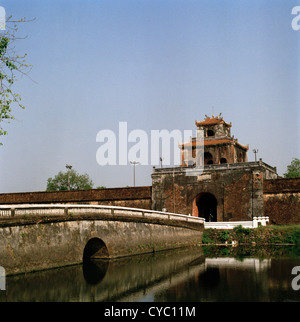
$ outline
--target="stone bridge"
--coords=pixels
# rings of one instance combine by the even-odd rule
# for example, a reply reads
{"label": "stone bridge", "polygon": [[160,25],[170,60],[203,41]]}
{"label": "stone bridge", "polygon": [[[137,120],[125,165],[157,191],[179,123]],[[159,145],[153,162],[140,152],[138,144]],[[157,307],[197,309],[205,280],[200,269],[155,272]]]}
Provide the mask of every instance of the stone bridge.
{"label": "stone bridge", "polygon": [[177,248],[201,243],[204,226],[204,219],[185,215],[141,209],[109,206],[91,205],[57,204],[55,205],[18,205],[0,206],[0,264],[8,275],[81,263],[86,258],[103,258],[110,259]]}

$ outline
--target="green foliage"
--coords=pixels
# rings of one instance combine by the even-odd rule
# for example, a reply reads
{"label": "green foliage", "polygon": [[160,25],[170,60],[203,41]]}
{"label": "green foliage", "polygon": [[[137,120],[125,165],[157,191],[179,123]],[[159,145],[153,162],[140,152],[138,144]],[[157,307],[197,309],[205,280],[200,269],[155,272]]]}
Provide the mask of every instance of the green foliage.
{"label": "green foliage", "polygon": [[227,230],[222,230],[224,231],[221,231],[219,235],[219,239],[221,242],[225,242],[228,241],[230,234],[231,233]]}
{"label": "green foliage", "polygon": [[3,128],[2,123],[4,122],[9,123],[10,121],[15,119],[12,113],[13,106],[16,105],[24,109],[25,107],[21,103],[21,96],[17,93],[13,91],[13,85],[17,79],[17,75],[27,75],[31,67],[31,66],[27,64],[25,59],[27,55],[26,53],[20,56],[15,51],[15,44],[17,40],[22,39],[16,37],[16,32],[18,31],[17,24],[21,22],[26,22],[26,20],[22,19],[18,21],[12,21],[10,16],[6,23],[6,31],[0,33],[0,135],[6,135],[7,131]]}
{"label": "green foliage", "polygon": [[286,236],[285,235],[284,242],[290,244],[295,244],[299,245],[300,243],[300,231],[296,231],[291,234]]}
{"label": "green foliage", "polygon": [[251,229],[249,228],[245,228],[241,225],[235,227],[234,226],[233,231],[237,234],[249,235],[251,233]]}
{"label": "green foliage", "polygon": [[211,238],[210,236],[211,234],[210,235],[210,230],[205,230],[203,233],[202,239],[202,243],[205,244],[213,244],[217,242],[216,240]]}
{"label": "green foliage", "polygon": [[293,178],[300,177],[300,160],[296,158],[294,158],[291,163],[291,164],[287,166],[287,172],[283,174],[285,178]]}
{"label": "green foliage", "polygon": [[255,229],[245,228],[240,225],[231,230],[209,229],[205,229],[203,233],[202,242],[204,244],[228,244],[230,245],[232,241],[236,241],[240,244],[257,245],[264,244],[275,244],[279,245],[286,244],[291,244],[300,246],[300,225],[289,225],[285,226],[283,225],[261,226]]}
{"label": "green foliage", "polygon": [[290,226],[289,231],[283,230],[282,237],[284,243],[299,245],[298,246],[300,245],[300,226],[296,225],[294,226]]}
{"label": "green foliage", "polygon": [[65,172],[60,171],[54,178],[48,178],[47,182],[47,186],[46,190],[49,191],[54,191],[75,190],[85,190],[92,189],[93,187],[93,183],[92,181],[87,174],[80,175],[73,169],[72,169]]}

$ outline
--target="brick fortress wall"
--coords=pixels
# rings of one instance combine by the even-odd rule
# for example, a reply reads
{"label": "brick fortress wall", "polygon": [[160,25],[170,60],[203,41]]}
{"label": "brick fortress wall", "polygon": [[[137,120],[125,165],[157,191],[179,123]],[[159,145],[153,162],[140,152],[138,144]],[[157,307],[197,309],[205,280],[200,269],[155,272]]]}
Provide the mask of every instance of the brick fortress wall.
{"label": "brick fortress wall", "polygon": [[[231,174],[231,182],[227,181],[225,186],[216,183],[221,176],[221,172],[205,179],[214,179],[208,186],[205,181],[195,181],[194,185],[186,186],[186,176],[182,177],[175,176],[174,181],[172,175],[170,175],[169,185],[160,188],[164,191],[158,191],[156,188],[152,199],[152,186],[140,187],[99,189],[70,191],[8,193],[0,194],[0,204],[68,203],[97,204],[149,209],[159,209],[165,207],[169,211],[173,211],[174,206],[176,212],[187,213],[193,213],[193,199],[199,191],[208,192],[213,192],[221,203],[219,203],[218,214],[219,212],[218,221],[240,220],[250,218],[251,208],[257,204],[250,205],[252,193],[257,194],[255,200],[263,199],[263,215],[270,217],[270,224],[300,224],[300,178],[284,179],[286,178],[270,179],[266,179],[262,181],[260,172],[254,175],[250,172],[241,173]],[[262,209],[259,201],[255,213]],[[255,189],[249,188],[249,183],[253,182]],[[169,181],[160,178],[161,183],[166,183]],[[158,184],[154,181],[154,187]],[[155,195],[157,191],[159,195]],[[163,204],[159,204],[164,200]]]}
{"label": "brick fortress wall", "polygon": [[264,213],[264,214],[270,218],[270,224],[300,224],[300,178],[281,178],[273,180],[265,180],[263,184]]}
{"label": "brick fortress wall", "polygon": [[97,204],[137,208],[151,209],[151,193],[152,189],[151,186],[145,186],[143,187],[114,188],[83,190],[63,191],[56,191],[50,192],[46,191],[38,192],[10,193],[0,194],[0,204],[18,204],[57,203],[78,203],[99,205]]}

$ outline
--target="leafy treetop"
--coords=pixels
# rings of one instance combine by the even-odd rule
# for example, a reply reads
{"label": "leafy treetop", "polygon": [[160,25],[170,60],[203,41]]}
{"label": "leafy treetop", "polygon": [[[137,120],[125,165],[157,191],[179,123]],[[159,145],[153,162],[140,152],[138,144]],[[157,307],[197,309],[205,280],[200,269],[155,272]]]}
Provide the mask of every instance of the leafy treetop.
{"label": "leafy treetop", "polygon": [[47,182],[47,186],[46,190],[49,191],[54,191],[75,190],[85,190],[92,189],[93,187],[93,183],[92,181],[87,174],[80,175],[73,169],[72,169],[65,172],[60,171],[54,178],[48,178]]}
{"label": "leafy treetop", "polygon": [[285,178],[291,178],[300,177],[300,160],[298,158],[294,158],[291,163],[291,164],[287,166],[287,172],[283,174]]}
{"label": "leafy treetop", "polygon": [[18,23],[27,22],[24,18],[17,21],[14,21],[9,17],[6,24],[6,30],[0,33],[0,135],[6,135],[7,131],[3,128],[2,123],[3,122],[9,123],[10,121],[15,119],[12,113],[12,106],[15,104],[23,109],[26,108],[21,103],[21,95],[13,91],[13,85],[17,79],[17,75],[28,75],[29,72],[32,66],[27,64],[25,59],[27,55],[26,53],[20,56],[16,53],[14,45],[18,39],[23,39],[17,37],[16,34],[18,30]]}

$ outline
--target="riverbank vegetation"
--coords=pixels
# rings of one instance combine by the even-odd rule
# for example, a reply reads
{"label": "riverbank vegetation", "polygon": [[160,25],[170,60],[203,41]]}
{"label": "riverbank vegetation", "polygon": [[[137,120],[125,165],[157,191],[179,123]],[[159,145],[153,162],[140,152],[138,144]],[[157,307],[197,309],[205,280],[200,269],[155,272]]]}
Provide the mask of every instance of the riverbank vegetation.
{"label": "riverbank vegetation", "polygon": [[206,257],[232,257],[237,258],[254,257],[262,259],[269,258],[300,258],[300,225],[278,226],[269,225],[271,226],[259,227],[256,229],[247,229],[239,226],[231,230],[227,230],[205,229],[203,234],[202,245],[203,252]]}
{"label": "riverbank vegetation", "polygon": [[215,244],[234,245],[232,246],[241,245],[273,245],[278,244],[283,245],[285,244],[300,245],[300,225],[290,225],[286,226],[280,225],[261,226],[255,229],[244,228],[240,225],[230,230],[205,229],[203,233],[202,244],[210,244],[217,245]]}

